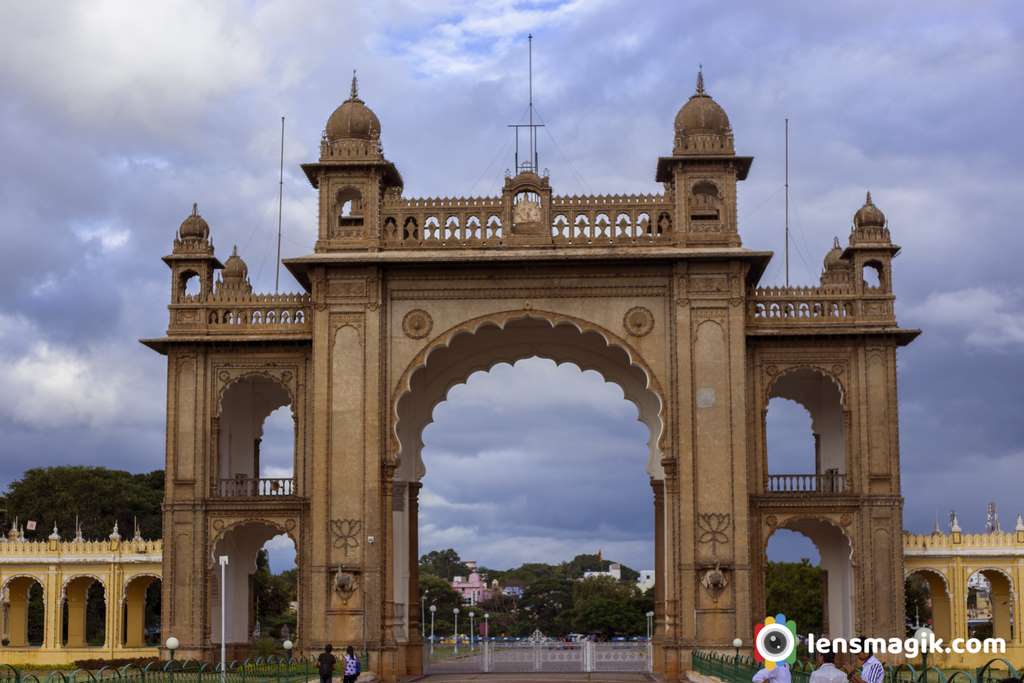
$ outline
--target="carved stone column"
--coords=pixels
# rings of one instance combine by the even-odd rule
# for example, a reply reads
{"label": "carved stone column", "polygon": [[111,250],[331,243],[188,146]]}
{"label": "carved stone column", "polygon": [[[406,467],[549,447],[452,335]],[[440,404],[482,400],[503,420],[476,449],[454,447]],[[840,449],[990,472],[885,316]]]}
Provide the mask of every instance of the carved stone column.
{"label": "carved stone column", "polygon": [[408,555],[409,559],[408,600],[409,609],[408,620],[409,628],[408,639],[409,643],[418,643],[422,642],[421,633],[421,598],[419,588],[418,561],[418,497],[422,484],[418,482],[409,482],[408,487],[408,534],[409,544]]}
{"label": "carved stone column", "polygon": [[654,505],[654,555],[655,569],[654,602],[655,621],[654,637],[658,640],[663,640],[665,631],[665,608],[664,604],[666,575],[665,558],[664,481],[652,479],[650,483],[653,491]]}

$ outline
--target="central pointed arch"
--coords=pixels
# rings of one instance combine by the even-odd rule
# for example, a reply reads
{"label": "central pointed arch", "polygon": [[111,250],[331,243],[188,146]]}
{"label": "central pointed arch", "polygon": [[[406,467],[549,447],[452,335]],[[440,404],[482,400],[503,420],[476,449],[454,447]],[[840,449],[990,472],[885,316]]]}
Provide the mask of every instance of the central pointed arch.
{"label": "central pointed arch", "polygon": [[395,480],[414,482],[420,480],[426,471],[421,457],[423,431],[433,420],[433,409],[443,401],[454,386],[465,382],[473,372],[489,370],[499,363],[513,363],[524,358],[539,357],[559,363],[574,363],[582,370],[593,370],[621,388],[625,398],[637,406],[639,418],[649,429],[647,472],[652,479],[663,480],[662,453],[667,437],[664,415],[664,395],[654,374],[637,351],[625,341],[604,328],[577,318],[545,311],[520,310],[488,315],[467,321],[438,335],[418,354],[399,380],[393,405],[396,471]]}

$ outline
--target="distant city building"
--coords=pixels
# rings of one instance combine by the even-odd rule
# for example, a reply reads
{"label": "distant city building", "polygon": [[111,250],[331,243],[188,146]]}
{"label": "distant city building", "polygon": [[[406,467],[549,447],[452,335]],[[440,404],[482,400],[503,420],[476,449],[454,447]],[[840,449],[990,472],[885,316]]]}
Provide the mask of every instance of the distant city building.
{"label": "distant city building", "polygon": [[470,571],[469,577],[457,576],[453,578],[451,585],[454,590],[459,593],[464,604],[472,605],[489,600],[500,588],[497,580],[492,581],[490,585],[487,584],[486,578],[477,573],[475,561],[466,561],[465,563]]}
{"label": "distant city building", "polygon": [[613,578],[617,581],[621,580],[621,565],[618,563],[612,563],[607,571],[585,571],[582,578],[585,579],[605,576]]}
{"label": "distant city building", "polygon": [[501,591],[503,595],[511,597],[518,599],[522,598],[524,593],[524,588],[521,586],[507,586],[503,588],[502,587]]}
{"label": "distant city building", "polygon": [[655,586],[655,571],[653,570],[640,570],[638,578],[636,582],[637,587],[641,592],[645,592]]}

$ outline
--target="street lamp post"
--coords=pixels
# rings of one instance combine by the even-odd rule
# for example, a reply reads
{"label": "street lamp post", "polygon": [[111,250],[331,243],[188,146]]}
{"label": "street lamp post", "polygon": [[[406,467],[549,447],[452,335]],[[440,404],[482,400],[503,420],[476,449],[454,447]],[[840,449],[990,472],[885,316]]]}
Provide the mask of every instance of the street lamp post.
{"label": "street lamp post", "polygon": [[429,593],[429,589],[425,589],[421,597],[421,640],[425,635],[425,627],[426,629],[425,620],[425,602]]}
{"label": "street lamp post", "polygon": [[288,664],[291,664],[292,658],[292,650],[294,645],[291,640],[285,639],[282,645],[286,652]]}
{"label": "street lamp post", "polygon": [[458,654],[458,647],[459,643],[458,628],[458,616],[460,611],[457,607],[453,609],[454,619],[454,651],[453,653],[456,657]]}
{"label": "street lamp post", "polygon": [[920,626],[914,633],[914,637],[918,642],[923,661],[922,665],[925,672],[928,668],[928,645],[930,644],[933,632],[928,626]]}
{"label": "street lamp post", "polygon": [[490,640],[489,627],[489,620],[490,616],[489,613],[485,613],[484,616],[485,622],[484,637],[486,641],[485,645],[488,645]]}
{"label": "street lamp post", "polygon": [[470,638],[471,652],[475,651],[475,637],[474,624],[475,612],[471,611],[469,614],[471,623],[470,628]]}
{"label": "street lamp post", "polygon": [[230,558],[226,555],[219,555],[219,563],[221,570],[221,649],[220,657],[221,661],[221,677],[222,683],[226,678],[226,575],[226,571]]}
{"label": "street lamp post", "polygon": [[165,646],[169,652],[169,657],[172,662],[175,656],[175,652],[180,645],[179,641],[175,636],[171,636],[166,639]]}
{"label": "street lamp post", "polygon": [[434,628],[435,616],[437,608],[436,605],[431,605],[429,609],[431,614],[430,631],[430,656],[432,657],[434,653]]}
{"label": "street lamp post", "polygon": [[652,637],[654,612],[652,611],[646,612],[647,624],[647,640],[651,641]]}

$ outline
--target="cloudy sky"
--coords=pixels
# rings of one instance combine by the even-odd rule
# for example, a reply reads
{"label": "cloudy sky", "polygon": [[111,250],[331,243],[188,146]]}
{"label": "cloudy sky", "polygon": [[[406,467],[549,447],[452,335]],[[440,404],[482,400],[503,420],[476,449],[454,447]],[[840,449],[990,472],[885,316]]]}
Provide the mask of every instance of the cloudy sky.
{"label": "cloudy sky", "polygon": [[[538,2],[325,4],[290,2],[9,4],[0,27],[0,135],[5,165],[0,197],[0,484],[41,463],[93,463],[144,471],[163,465],[164,360],[136,343],[166,326],[167,270],[160,261],[193,201],[198,201],[222,256],[237,243],[258,289],[273,289],[279,122],[286,115],[283,254],[291,257],[312,251],[316,198],[297,165],[314,158],[324,120],[347,93],[352,69],[359,69],[362,96],[381,118],[385,151],[405,175],[407,195],[495,194],[512,157],[507,123],[521,120],[526,108],[526,33],[535,34],[535,96],[544,128],[539,151],[558,193],[655,191],[654,159],[671,151],[673,114],[692,92],[696,65],[703,62],[708,90],[731,115],[738,152],[756,157],[740,195],[741,234],[747,247],[782,250],[783,119],[790,117],[794,283],[813,284],[834,234],[844,238],[868,188],[903,248],[894,272],[900,322],[926,332],[900,355],[901,431],[906,528],[923,532],[955,506],[968,530],[982,527],[986,501],[999,503],[1005,525],[1018,513],[1023,461],[1024,287],[1019,279],[1022,132],[1023,11],[1016,2],[684,3]],[[650,565],[650,493],[643,471],[645,434],[619,390],[594,374],[540,360],[499,367],[455,390],[426,434],[423,547],[450,545],[492,567],[562,558],[597,548],[635,565]],[[780,450],[796,461],[809,423],[800,409],[781,404],[770,416]],[[781,283],[782,266],[776,258],[764,282]],[[267,440],[281,429],[275,415]]]}

